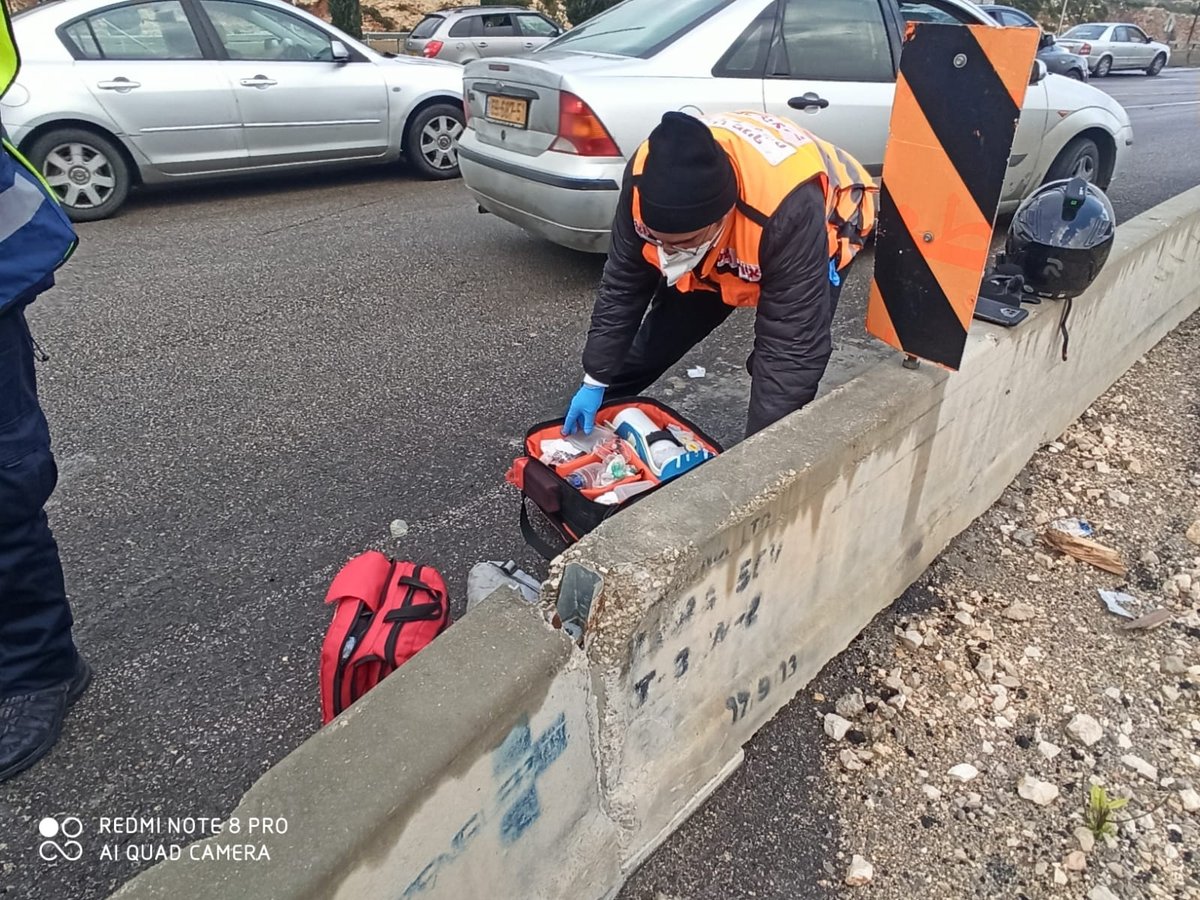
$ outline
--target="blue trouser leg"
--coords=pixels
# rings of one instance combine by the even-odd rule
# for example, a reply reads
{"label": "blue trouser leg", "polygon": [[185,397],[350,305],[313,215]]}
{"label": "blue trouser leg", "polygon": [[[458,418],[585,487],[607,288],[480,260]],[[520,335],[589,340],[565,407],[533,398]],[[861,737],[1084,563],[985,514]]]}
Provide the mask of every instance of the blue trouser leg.
{"label": "blue trouser leg", "polygon": [[0,311],[0,698],[58,685],[72,676],[76,653],[71,634],[72,618],[66,595],[60,557],[43,507],[57,483],[57,470],[50,446],[49,430],[37,398],[32,343],[22,309]]}

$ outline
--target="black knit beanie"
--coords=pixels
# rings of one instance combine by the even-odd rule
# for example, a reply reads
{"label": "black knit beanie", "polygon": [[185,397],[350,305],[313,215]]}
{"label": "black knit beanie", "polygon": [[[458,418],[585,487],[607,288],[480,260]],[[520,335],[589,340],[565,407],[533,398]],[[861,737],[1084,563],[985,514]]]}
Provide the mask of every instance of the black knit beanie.
{"label": "black knit beanie", "polygon": [[642,221],[650,230],[668,234],[682,234],[700,230],[720,220],[734,207],[738,196],[736,176],[731,162],[706,125],[695,117],[673,110],[665,114],[648,139],[649,149],[638,185]]}

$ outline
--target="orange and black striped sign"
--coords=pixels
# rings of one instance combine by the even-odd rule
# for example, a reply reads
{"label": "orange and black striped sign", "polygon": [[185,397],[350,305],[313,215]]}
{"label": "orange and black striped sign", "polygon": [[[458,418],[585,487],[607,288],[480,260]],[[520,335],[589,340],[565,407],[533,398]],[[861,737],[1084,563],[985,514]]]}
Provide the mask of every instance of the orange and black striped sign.
{"label": "orange and black striped sign", "polygon": [[909,24],[903,49],[885,157],[879,207],[874,273],[867,313],[867,331],[904,352],[956,370],[959,366],[983,274],[1021,106],[1029,83],[1038,40],[1037,29],[933,24]]}

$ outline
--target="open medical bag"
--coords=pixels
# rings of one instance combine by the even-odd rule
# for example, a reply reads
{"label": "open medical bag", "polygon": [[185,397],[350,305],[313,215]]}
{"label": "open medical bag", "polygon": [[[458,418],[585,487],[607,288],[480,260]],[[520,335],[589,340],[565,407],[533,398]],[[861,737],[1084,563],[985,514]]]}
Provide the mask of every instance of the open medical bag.
{"label": "open medical bag", "polygon": [[[610,401],[600,407],[592,435],[562,436],[563,418],[537,424],[525,434],[525,455],[516,459],[506,479],[521,491],[520,527],[527,543],[548,560],[610,517],[671,480],[723,452],[719,444],[680,414],[651,398],[635,397]],[[556,547],[532,529],[527,502],[535,504],[556,531],[562,546]]]}

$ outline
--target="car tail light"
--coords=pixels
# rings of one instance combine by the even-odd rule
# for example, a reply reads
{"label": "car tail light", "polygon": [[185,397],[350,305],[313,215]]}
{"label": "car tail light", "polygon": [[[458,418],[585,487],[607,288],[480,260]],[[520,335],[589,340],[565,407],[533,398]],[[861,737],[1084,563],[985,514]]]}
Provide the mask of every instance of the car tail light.
{"label": "car tail light", "polygon": [[604,126],[591,108],[580,98],[564,90],[560,95],[560,112],[557,138],[549,149],[554,151],[590,157],[620,157],[620,151]]}
{"label": "car tail light", "polygon": [[1093,47],[1088,43],[1084,42],[1081,46],[1078,51],[1080,55],[1089,55]]}
{"label": "car tail light", "polygon": [[429,40],[425,45],[423,51],[424,58],[435,58],[444,46],[444,42],[439,40]]}

